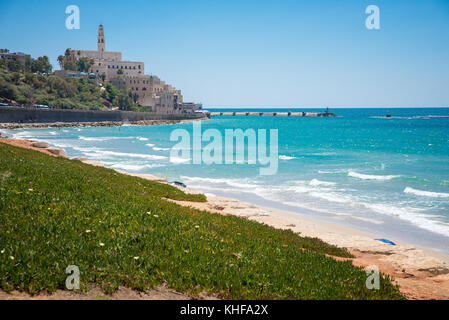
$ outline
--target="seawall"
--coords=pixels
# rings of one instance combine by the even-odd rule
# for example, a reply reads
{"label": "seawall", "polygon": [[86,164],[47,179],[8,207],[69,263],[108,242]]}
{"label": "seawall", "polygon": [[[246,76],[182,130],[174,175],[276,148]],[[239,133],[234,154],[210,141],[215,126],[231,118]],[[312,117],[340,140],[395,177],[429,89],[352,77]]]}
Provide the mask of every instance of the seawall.
{"label": "seawall", "polygon": [[205,116],[201,114],[159,114],[147,112],[115,111],[76,110],[56,109],[43,109],[16,107],[0,107],[0,123],[38,123],[75,122],[79,123],[86,122],[132,122],[152,120],[184,120],[201,119]]}

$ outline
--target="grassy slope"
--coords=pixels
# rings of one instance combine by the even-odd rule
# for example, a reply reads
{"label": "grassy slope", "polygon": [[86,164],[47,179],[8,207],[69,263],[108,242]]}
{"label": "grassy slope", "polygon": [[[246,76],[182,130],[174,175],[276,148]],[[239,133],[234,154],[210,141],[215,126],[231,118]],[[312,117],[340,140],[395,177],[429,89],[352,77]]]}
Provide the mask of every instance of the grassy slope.
{"label": "grassy slope", "polygon": [[402,298],[389,279],[382,276],[380,290],[367,290],[365,286],[366,273],[347,262],[339,262],[325,256],[325,253],[347,257],[348,252],[315,239],[302,237],[290,231],[277,230],[268,226],[235,217],[211,214],[180,206],[161,199],[163,197],[181,200],[204,201],[203,195],[188,195],[170,186],[120,174],[110,169],[93,167],[77,161],[51,157],[37,152],[0,144],[0,252],[0,288],[7,291],[17,289],[32,293],[65,289],[65,267],[76,264],[81,269],[81,285],[84,290],[91,284],[99,285],[107,292],[112,292],[120,285],[140,290],[147,289],[166,281],[169,287],[182,292],[197,293],[204,291],[219,293],[222,298],[265,299],[379,299]]}

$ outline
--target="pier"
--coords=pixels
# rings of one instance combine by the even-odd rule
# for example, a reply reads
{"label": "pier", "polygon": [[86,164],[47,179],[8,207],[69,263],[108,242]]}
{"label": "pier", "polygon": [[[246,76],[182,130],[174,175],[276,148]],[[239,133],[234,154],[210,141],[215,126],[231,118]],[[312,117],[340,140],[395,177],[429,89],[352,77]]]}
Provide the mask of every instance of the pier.
{"label": "pier", "polygon": [[251,117],[334,117],[338,116],[333,113],[327,111],[325,112],[210,112],[211,117],[223,116],[227,116],[244,117],[244,116]]}

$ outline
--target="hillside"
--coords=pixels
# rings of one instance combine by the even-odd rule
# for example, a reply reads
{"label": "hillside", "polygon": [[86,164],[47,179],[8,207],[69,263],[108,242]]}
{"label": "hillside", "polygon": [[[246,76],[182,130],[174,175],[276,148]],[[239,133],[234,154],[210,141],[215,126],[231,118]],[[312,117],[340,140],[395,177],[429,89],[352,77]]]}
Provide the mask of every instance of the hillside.
{"label": "hillside", "polygon": [[121,110],[136,111],[150,111],[149,108],[134,104],[132,99],[129,94],[108,82],[101,86],[101,80],[93,79],[94,80],[85,79],[62,79],[51,74],[52,67],[48,62],[48,58],[39,57],[37,60],[32,59],[23,65],[19,61],[9,62],[0,59],[0,102],[16,105],[28,106],[37,104],[52,107],[64,109],[101,110],[107,110],[111,108],[116,107]]}

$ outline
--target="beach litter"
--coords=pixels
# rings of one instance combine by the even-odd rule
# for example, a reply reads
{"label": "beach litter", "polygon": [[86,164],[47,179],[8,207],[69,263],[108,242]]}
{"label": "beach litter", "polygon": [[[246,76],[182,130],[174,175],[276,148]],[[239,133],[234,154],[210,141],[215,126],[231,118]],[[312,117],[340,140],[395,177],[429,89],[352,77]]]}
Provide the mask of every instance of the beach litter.
{"label": "beach litter", "polygon": [[383,239],[384,238],[380,239],[373,239],[379,241],[380,241],[384,243],[392,245],[396,245],[395,243],[387,239]]}

